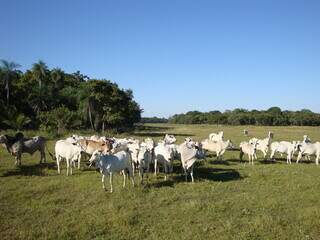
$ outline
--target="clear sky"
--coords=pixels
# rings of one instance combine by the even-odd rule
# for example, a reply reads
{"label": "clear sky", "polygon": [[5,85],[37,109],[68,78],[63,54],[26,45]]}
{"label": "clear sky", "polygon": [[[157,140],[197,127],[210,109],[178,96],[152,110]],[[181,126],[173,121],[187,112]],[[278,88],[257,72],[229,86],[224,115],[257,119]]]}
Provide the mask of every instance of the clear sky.
{"label": "clear sky", "polygon": [[0,10],[0,58],[16,62],[22,65],[24,70],[40,59],[46,62],[49,68],[60,67],[67,72],[79,70],[92,78],[106,78],[118,83],[123,88],[131,88],[136,99],[144,110],[143,116],[166,116],[191,110],[207,111],[232,109],[238,107],[250,109],[264,109],[275,106],[291,110],[307,108],[320,113],[320,0],[210,0],[206,1],[172,0],[126,0],[102,1],[88,0],[2,0]]}

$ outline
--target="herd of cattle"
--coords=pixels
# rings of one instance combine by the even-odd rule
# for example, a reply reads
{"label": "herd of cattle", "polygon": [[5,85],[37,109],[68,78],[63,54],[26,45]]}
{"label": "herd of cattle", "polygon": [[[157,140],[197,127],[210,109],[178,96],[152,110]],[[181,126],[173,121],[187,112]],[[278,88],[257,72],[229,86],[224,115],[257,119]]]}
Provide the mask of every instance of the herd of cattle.
{"label": "herd of cattle", "polygon": [[[55,157],[48,151],[52,158],[56,160],[58,172],[60,175],[60,162],[65,159],[67,166],[67,175],[72,174],[72,170],[77,164],[79,169],[81,160],[84,156],[89,156],[89,160],[90,166],[94,164],[100,171],[102,175],[102,185],[105,190],[105,176],[110,176],[111,193],[113,189],[112,181],[114,173],[121,172],[124,178],[123,185],[124,187],[128,176],[134,185],[134,173],[138,172],[142,183],[146,174],[150,172],[150,166],[153,166],[155,176],[159,171],[159,165],[162,165],[166,181],[168,173],[173,172],[173,159],[180,159],[186,181],[189,174],[193,183],[193,173],[194,163],[199,159],[204,158],[206,151],[214,152],[219,160],[222,158],[226,150],[240,150],[240,159],[242,162],[244,154],[248,156],[249,162],[251,165],[257,157],[257,151],[261,151],[265,159],[270,151],[270,159],[274,159],[275,153],[286,154],[287,158],[287,163],[290,164],[295,153],[298,153],[297,163],[304,157],[310,160],[310,156],[315,155],[317,165],[319,164],[320,150],[320,142],[312,143],[310,139],[307,135],[303,136],[303,140],[290,142],[286,141],[272,141],[274,135],[270,131],[265,139],[252,138],[248,141],[241,142],[237,149],[231,140],[224,140],[224,134],[222,131],[218,133],[210,133],[209,138],[199,142],[195,141],[191,138],[186,138],[182,144],[177,145],[175,136],[166,134],[164,138],[156,143],[151,138],[147,138],[142,141],[130,138],[111,138],[95,136],[86,137],[74,135],[63,140],[58,140],[55,144]],[[17,165],[21,165],[21,157],[22,153],[27,153],[32,154],[38,150],[41,156],[40,163],[45,162],[46,158],[45,152],[46,146],[46,141],[44,137],[38,136],[31,138],[25,138],[22,133],[18,133],[14,136],[4,135],[0,135],[0,143],[7,149],[9,153],[15,156]]]}

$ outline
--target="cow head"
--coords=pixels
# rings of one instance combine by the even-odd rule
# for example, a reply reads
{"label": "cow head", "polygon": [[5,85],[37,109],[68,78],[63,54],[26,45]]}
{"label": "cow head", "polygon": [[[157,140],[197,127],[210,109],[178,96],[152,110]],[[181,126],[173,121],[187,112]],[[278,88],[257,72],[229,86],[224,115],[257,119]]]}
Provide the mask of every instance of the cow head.
{"label": "cow head", "polygon": [[166,134],[164,138],[164,142],[167,144],[174,144],[172,143],[176,142],[176,137],[175,139],[174,135],[172,135]]}
{"label": "cow head", "polygon": [[90,164],[89,167],[92,167],[90,166],[94,163],[92,162],[96,162],[102,155],[102,151],[101,150],[98,150],[94,151],[90,159],[89,160]]}

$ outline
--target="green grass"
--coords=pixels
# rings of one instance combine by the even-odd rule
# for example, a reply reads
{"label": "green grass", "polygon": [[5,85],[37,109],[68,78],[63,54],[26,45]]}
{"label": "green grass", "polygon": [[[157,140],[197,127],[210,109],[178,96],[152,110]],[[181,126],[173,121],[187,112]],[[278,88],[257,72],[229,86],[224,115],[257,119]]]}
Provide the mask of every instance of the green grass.
{"label": "green grass", "polygon": [[[211,155],[195,166],[195,183],[184,182],[179,161],[175,162],[174,172],[167,181],[163,181],[163,174],[157,177],[151,176],[149,184],[132,187],[130,183],[123,190],[121,175],[116,176],[114,182],[114,194],[102,190],[100,173],[90,169],[83,162],[81,171],[75,170],[73,176],[66,177],[65,164],[61,175],[57,175],[56,164],[48,157],[48,163],[39,165],[39,154],[22,156],[22,167],[15,167],[11,156],[1,147],[0,154],[0,239],[320,239],[320,167],[315,166],[314,162],[288,165],[278,156],[278,161],[272,164],[261,160],[251,166],[239,162],[239,151],[230,151],[225,154],[224,161],[215,161],[215,157]],[[250,136],[264,137],[270,129],[275,133],[275,140],[285,140],[302,139],[302,135],[308,134],[313,141],[320,140],[320,128],[310,127],[242,127],[198,125],[147,124],[131,135],[140,138],[149,136],[158,139],[166,133],[176,134],[179,142],[188,136],[198,140],[206,138],[210,132],[224,130],[226,138],[230,138],[236,144],[248,138],[243,136],[243,128],[248,129]],[[52,152],[54,143],[51,139],[48,144]],[[35,134],[29,131],[27,135]]]}

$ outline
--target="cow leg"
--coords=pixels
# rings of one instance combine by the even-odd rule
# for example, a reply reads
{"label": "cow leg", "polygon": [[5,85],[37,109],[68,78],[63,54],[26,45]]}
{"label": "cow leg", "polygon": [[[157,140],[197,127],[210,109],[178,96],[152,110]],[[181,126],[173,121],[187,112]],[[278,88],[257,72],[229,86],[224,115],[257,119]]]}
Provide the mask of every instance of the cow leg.
{"label": "cow leg", "polygon": [[69,165],[70,169],[71,176],[73,174],[72,170],[73,166],[72,162],[73,164],[74,162],[75,161],[71,161]]}
{"label": "cow leg", "polygon": [[128,174],[129,178],[131,178],[132,185],[135,186],[134,177],[132,173],[132,169],[128,168],[127,171],[128,169]]}
{"label": "cow leg", "polygon": [[223,156],[226,150],[224,150],[220,153],[220,157],[222,161],[223,160]]}
{"label": "cow leg", "polygon": [[80,170],[81,156],[81,154],[79,158],[78,156],[78,169]]}
{"label": "cow leg", "polygon": [[191,168],[190,174],[192,182],[193,183],[194,182],[193,171],[193,165]]}
{"label": "cow leg", "polygon": [[67,169],[67,176],[69,176],[69,163],[70,165],[69,159],[66,159]]}
{"label": "cow leg", "polygon": [[154,174],[156,177],[157,173],[157,160],[155,160],[154,165]]}
{"label": "cow leg", "polygon": [[16,157],[16,164],[19,166],[21,166],[21,153],[18,153]]}
{"label": "cow leg", "polygon": [[105,176],[106,175],[102,174],[102,181],[101,179],[102,183],[102,187],[105,191],[106,190],[105,183]]}
{"label": "cow leg", "polygon": [[60,156],[57,156],[56,159],[57,164],[58,174],[60,174]]}
{"label": "cow leg", "polygon": [[316,156],[316,165],[319,165],[319,157],[320,157],[318,153]]}
{"label": "cow leg", "polygon": [[126,170],[122,170],[124,180],[123,178],[123,189],[126,185],[126,177],[127,173]]}
{"label": "cow leg", "polygon": [[43,151],[42,149],[40,153],[41,155],[40,164],[41,162],[46,163],[46,158],[45,149],[43,149]]}
{"label": "cow leg", "polygon": [[109,183],[110,181],[110,191],[112,194],[113,190],[113,174],[111,171],[109,175],[110,175]]}
{"label": "cow leg", "polygon": [[273,150],[270,155],[270,159],[273,160],[274,160],[274,156],[275,152]]}
{"label": "cow leg", "polygon": [[302,153],[300,152],[299,152],[296,163],[300,163],[299,162],[302,157]]}
{"label": "cow leg", "polygon": [[187,180],[187,175],[188,173],[186,169],[184,168],[183,167],[185,178],[186,183],[188,179]]}
{"label": "cow leg", "polygon": [[135,173],[135,164],[132,160],[132,170],[134,176]]}
{"label": "cow leg", "polygon": [[166,163],[164,166],[165,176],[165,178],[163,179],[167,180],[167,177],[168,167]]}
{"label": "cow leg", "polygon": [[143,183],[143,179],[144,171],[143,167],[140,165],[139,167],[139,171],[140,183],[142,184]]}

